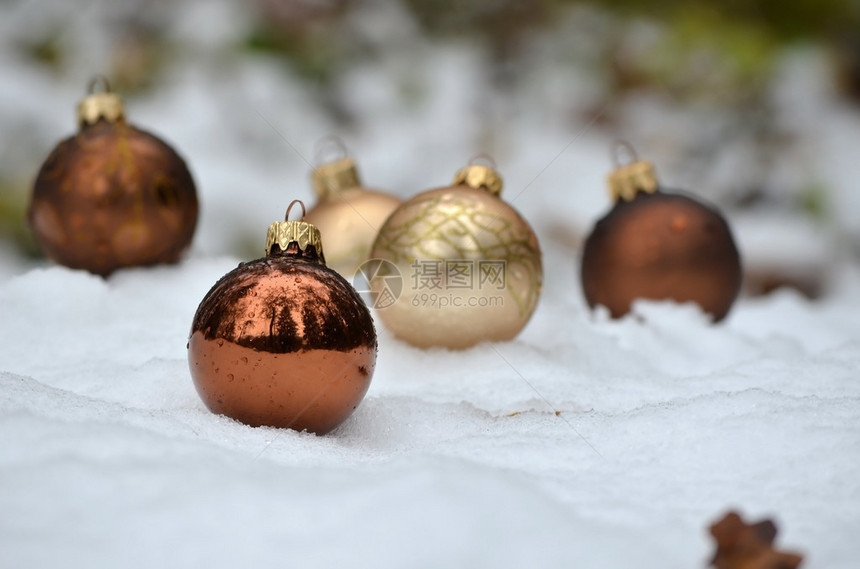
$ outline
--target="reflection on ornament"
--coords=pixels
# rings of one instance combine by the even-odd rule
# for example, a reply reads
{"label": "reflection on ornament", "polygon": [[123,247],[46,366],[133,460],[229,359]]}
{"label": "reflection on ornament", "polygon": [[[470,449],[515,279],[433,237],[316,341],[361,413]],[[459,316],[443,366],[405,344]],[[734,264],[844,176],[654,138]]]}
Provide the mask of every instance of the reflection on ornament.
{"label": "reflection on ornament", "polygon": [[[106,276],[115,270],[124,267],[176,262],[191,242],[198,217],[198,203],[194,183],[185,163],[172,148],[155,136],[125,123],[122,100],[111,91],[106,79],[98,77],[90,83],[89,95],[78,104],[79,134],[59,143],[42,166],[36,179],[28,212],[28,220],[38,241],[48,257],[61,264]],[[99,79],[103,84],[104,92],[93,92]]]}
{"label": "reflection on ornament", "polygon": [[354,289],[338,274],[325,265],[320,231],[305,221],[288,221],[290,211],[288,207],[286,221],[274,223],[268,230],[266,257],[240,265],[220,279],[202,300],[194,317],[188,347],[190,369],[197,391],[211,412],[225,415],[249,425],[283,427],[323,434],[337,427],[354,411],[368,389],[375,366],[377,347],[376,334],[370,313]]}
{"label": "reflection on ornament", "polygon": [[[670,299],[679,302],[695,302],[717,322],[725,317],[739,292],[741,281],[740,259],[728,224],[719,212],[686,195],[660,191],[652,163],[636,159],[632,148],[627,143],[618,143],[614,150],[616,169],[609,175],[609,189],[615,204],[608,214],[598,221],[585,243],[581,267],[582,289],[589,306],[604,305],[616,319],[627,313],[633,300],[638,298],[659,300]],[[631,163],[620,165],[617,156],[622,148],[627,149],[633,158]]]}
{"label": "reflection on ornament", "polygon": [[[322,140],[317,153],[317,166],[312,173],[313,186],[319,201],[308,213],[307,220],[318,227],[323,235],[328,265],[347,278],[352,278],[358,268],[368,257],[374,240],[379,229],[388,217],[400,204],[400,200],[390,195],[363,187],[360,181],[354,159],[346,155],[346,149],[338,138],[329,137]],[[332,148],[337,152],[337,158],[322,164],[321,153]]]}
{"label": "reflection on ornament", "polygon": [[500,199],[502,180],[494,168],[472,163],[458,172],[451,186],[423,192],[400,206],[388,219],[380,231],[370,258],[391,262],[371,283],[373,290],[384,297],[385,288],[391,289],[391,277],[402,278],[401,292],[395,302],[378,310],[380,320],[398,337],[418,347],[440,346],[455,349],[463,349],[483,341],[503,341],[513,339],[527,323],[536,306],[542,286],[541,254],[537,239],[531,227],[513,208]]}

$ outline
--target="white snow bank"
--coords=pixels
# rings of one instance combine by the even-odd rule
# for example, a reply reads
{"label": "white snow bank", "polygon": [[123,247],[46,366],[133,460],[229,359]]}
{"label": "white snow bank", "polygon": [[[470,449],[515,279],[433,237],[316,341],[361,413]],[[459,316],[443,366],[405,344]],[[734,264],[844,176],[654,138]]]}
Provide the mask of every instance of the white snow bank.
{"label": "white snow bank", "polygon": [[237,263],[231,259],[191,258],[179,266],[121,271],[108,280],[61,268],[36,269],[6,281],[0,290],[0,567],[302,566],[307,567],[500,567],[507,566],[684,568],[701,566],[711,550],[704,526],[729,507],[742,507],[750,516],[775,515],[782,529],[779,542],[809,552],[809,567],[853,569],[860,519],[860,275],[847,272],[829,299],[814,304],[791,292],[740,302],[723,325],[711,326],[694,306],[639,303],[636,315],[617,322],[586,311],[571,267],[549,272],[547,291],[532,322],[515,342],[479,346],[466,352],[422,351],[400,343],[380,328],[379,366],[366,400],[343,426],[327,437],[266,428],[251,428],[209,413],[196,395],[186,366],[185,343],[194,309],[213,282]]}

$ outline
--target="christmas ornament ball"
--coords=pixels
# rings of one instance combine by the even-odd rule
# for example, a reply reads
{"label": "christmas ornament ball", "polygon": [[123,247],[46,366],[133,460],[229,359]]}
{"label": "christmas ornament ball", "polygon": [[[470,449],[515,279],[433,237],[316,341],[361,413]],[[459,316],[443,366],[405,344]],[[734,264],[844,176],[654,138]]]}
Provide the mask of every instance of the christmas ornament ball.
{"label": "christmas ornament ball", "polygon": [[319,231],[311,224],[301,221],[287,221],[274,223],[268,231],[266,257],[240,265],[220,279],[204,297],[194,316],[188,346],[189,365],[196,389],[206,405],[212,412],[230,417],[251,426],[283,427],[323,434],[332,430],[349,417],[365,395],[374,371],[377,349],[376,333],[369,310],[349,283],[326,265]]}
{"label": "christmas ornament ball", "polygon": [[388,217],[400,204],[401,200],[391,195],[364,187],[360,180],[354,159],[348,156],[342,142],[334,137],[329,137],[321,141],[333,146],[338,153],[338,157],[315,168],[312,173],[312,182],[318,201],[308,212],[306,220],[319,228],[326,252],[327,265],[348,279],[352,279],[363,262],[367,260],[378,231]]}
{"label": "christmas ornament ball", "polygon": [[637,160],[624,166],[619,166],[609,177],[610,192],[616,202],[608,214],[598,221],[585,243],[581,264],[581,277],[584,296],[590,307],[601,305],[607,307],[612,317],[617,318],[629,312],[631,304],[637,298],[658,300],[669,299],[679,302],[695,302],[716,321],[723,319],[729,311],[740,290],[742,276],[740,258],[729,225],[718,211],[685,194],[659,190],[652,163]]}
{"label": "christmas ornament ball", "polygon": [[154,135],[126,123],[122,101],[104,81],[105,92],[94,93],[95,80],[90,86],[90,93],[78,106],[79,134],[60,142],[46,159],[36,178],[28,210],[28,221],[45,254],[57,263],[105,276],[120,268],[126,267],[176,262],[192,240],[198,216],[198,202],[194,182],[184,161],[170,146]]}
{"label": "christmas ornament ball", "polygon": [[513,339],[527,323],[536,307],[542,285],[541,253],[536,235],[524,218],[500,198],[502,179],[493,168],[479,164],[471,164],[458,172],[452,185],[420,193],[394,211],[380,230],[370,257],[381,262],[378,272],[369,279],[379,318],[394,335],[418,347],[438,346],[453,349],[464,349],[484,341],[505,341]]}

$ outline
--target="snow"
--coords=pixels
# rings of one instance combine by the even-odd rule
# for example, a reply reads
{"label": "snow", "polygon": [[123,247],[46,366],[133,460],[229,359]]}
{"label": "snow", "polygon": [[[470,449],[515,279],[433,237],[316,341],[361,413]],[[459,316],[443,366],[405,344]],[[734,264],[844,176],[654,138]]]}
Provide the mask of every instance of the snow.
{"label": "snow", "polygon": [[[789,266],[798,260],[827,274],[827,295],[813,302],[787,289],[760,298],[741,298],[725,322],[712,326],[695,306],[642,302],[622,321],[585,307],[577,275],[582,236],[608,205],[604,186],[611,133],[573,118],[600,97],[590,75],[577,68],[535,65],[523,104],[483,92],[484,61],[469,46],[411,41],[411,24],[403,13],[378,18],[374,7],[356,17],[369,42],[402,44],[336,78],[355,124],[340,132],[310,91],[274,60],[258,56],[217,57],[211,54],[236,41],[244,12],[226,3],[187,2],[170,36],[193,53],[170,68],[151,92],[126,99],[130,120],[164,137],[186,157],[200,189],[202,215],[192,250],[179,265],[121,271],[106,279],[42,262],[24,261],[3,243],[0,251],[0,567],[375,567],[628,567],[663,569],[703,567],[712,549],[705,527],[731,507],[754,519],[772,515],[780,526],[779,543],[808,555],[807,567],[856,569],[860,524],[860,268],[845,256],[845,235],[856,235],[856,111],[832,104],[830,92],[812,89],[778,102],[787,129],[805,133],[804,143],[781,160],[787,178],[824,180],[833,191],[834,232],[777,213],[767,218],[731,216],[745,261]],[[416,349],[395,339],[378,323],[380,348],[377,369],[367,397],[350,420],[328,436],[245,426],[206,411],[190,380],[185,347],[193,313],[208,288],[228,270],[262,252],[265,230],[295,197],[313,202],[308,176],[315,141],[331,131],[342,134],[368,184],[405,197],[444,183],[477,151],[493,153],[507,186],[503,194],[535,227],[544,252],[545,288],[533,319],[517,339],[458,352]],[[6,133],[0,161],[11,177],[31,177],[54,142],[73,129],[73,109],[94,67],[107,67],[101,46],[111,43],[88,18],[76,18],[68,37],[83,41],[65,76],[50,75],[5,50],[1,58],[0,124]],[[644,99],[630,103],[627,134],[645,158],[654,150],[661,180],[708,196],[743,163],[746,147],[732,148],[709,174],[661,159],[687,144],[703,114]],[[51,2],[50,18],[12,5],[2,8],[3,42],[63,18],[62,3]],[[806,85],[815,73],[802,56],[784,71],[789,85]],[[703,174],[702,188],[685,183]]]}
{"label": "snow", "polygon": [[[414,349],[380,329],[379,365],[365,402],[342,427],[325,437],[268,428],[250,428],[208,412],[194,390],[187,368],[185,344],[193,311],[211,284],[238,260],[194,257],[177,266],[122,271],[107,280],[59,267],[34,269],[7,280],[0,289],[0,394],[0,475],[0,566],[147,567],[161,565],[258,566],[491,567],[501,566],[684,567],[700,565],[710,552],[703,526],[729,507],[741,507],[751,515],[776,515],[786,544],[811,552],[811,566],[850,569],[860,526],[860,386],[856,380],[860,357],[860,273],[847,271],[836,294],[815,304],[789,291],[741,302],[723,325],[712,326],[694,306],[640,302],[635,314],[617,322],[585,310],[577,287],[550,286],[532,322],[515,342],[482,345],[465,352]],[[573,271],[550,271],[549,278],[573,284]]]}

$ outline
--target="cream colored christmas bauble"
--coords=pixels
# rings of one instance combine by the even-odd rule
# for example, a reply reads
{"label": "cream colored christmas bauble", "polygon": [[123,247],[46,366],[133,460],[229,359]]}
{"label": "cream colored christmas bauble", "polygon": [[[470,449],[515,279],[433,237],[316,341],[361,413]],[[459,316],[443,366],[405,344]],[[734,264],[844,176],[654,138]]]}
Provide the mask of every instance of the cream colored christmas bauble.
{"label": "cream colored christmas bauble", "polygon": [[326,252],[327,264],[347,279],[352,279],[361,264],[368,259],[372,245],[380,228],[388,217],[400,204],[401,200],[385,193],[365,188],[361,184],[354,160],[350,157],[342,157],[318,166],[312,173],[313,186],[319,200],[306,216],[307,221],[319,228],[323,236],[323,242]]}
{"label": "cream colored christmas bauble", "polygon": [[380,230],[371,253],[371,263],[376,263],[368,278],[379,318],[396,336],[418,347],[440,346],[455,349],[464,349],[483,341],[504,341],[513,339],[527,323],[536,306],[542,288],[542,262],[538,241],[530,225],[509,205],[499,198],[503,182],[495,170],[483,165],[471,164],[458,172],[452,185],[420,193],[396,209]]}

